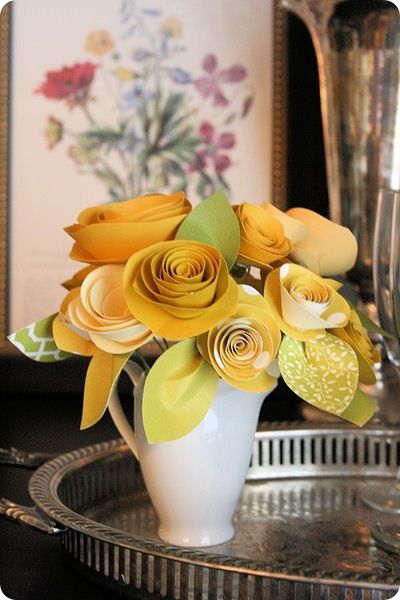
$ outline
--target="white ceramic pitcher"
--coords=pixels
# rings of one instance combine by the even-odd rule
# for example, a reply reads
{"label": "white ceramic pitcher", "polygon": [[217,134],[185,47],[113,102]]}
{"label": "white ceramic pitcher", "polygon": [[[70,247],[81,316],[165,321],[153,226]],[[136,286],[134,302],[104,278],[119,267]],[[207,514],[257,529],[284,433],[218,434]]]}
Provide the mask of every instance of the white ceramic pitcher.
{"label": "white ceramic pitcher", "polygon": [[147,490],[160,520],[159,537],[169,543],[181,546],[210,546],[228,541],[234,534],[232,517],[243,486],[251,457],[254,437],[260,409],[266,393],[246,393],[230,386],[221,379],[218,383],[216,393],[211,407],[202,422],[188,434],[178,440],[156,444],[149,444],[146,439],[142,419],[142,396],[146,373],[134,363],[130,362],[124,367],[135,388],[134,433],[123,411],[117,393],[113,394],[108,408],[116,427],[140,463]]}

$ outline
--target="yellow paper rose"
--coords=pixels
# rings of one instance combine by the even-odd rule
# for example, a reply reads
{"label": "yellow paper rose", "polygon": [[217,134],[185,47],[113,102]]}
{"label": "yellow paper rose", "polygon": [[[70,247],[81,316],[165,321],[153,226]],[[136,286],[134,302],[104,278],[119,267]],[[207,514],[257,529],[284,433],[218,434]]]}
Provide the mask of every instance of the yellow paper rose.
{"label": "yellow paper rose", "polygon": [[356,239],[349,229],[337,224],[313,211],[305,208],[292,208],[287,211],[287,215],[303,223],[307,230],[307,235],[296,243],[291,256],[293,261],[306,267],[318,274],[324,276],[332,276],[342,274],[350,270],[355,264],[358,249]]}
{"label": "yellow paper rose", "polygon": [[124,285],[126,300],[132,313],[155,333],[168,339],[178,340],[197,335],[206,331],[235,312],[238,298],[237,284],[229,274],[225,260],[217,249],[211,246],[197,242],[176,240],[158,243],[136,253],[127,262],[124,274]]}
{"label": "yellow paper rose", "polygon": [[234,207],[235,212],[239,222],[240,230],[240,238],[239,261],[248,264],[263,268],[270,264],[287,256],[293,248],[293,244],[285,235],[284,229],[281,223],[260,206],[247,203],[243,203]]}
{"label": "yellow paper rose", "polygon": [[67,296],[61,308],[54,331],[57,345],[65,349],[69,345],[69,351],[80,353],[74,343],[82,345],[82,340],[75,337],[83,338],[98,348],[111,354],[123,354],[134,350],[144,344],[152,338],[152,332],[131,314],[125,300],[123,288],[123,273],[124,267],[120,265],[103,265],[95,269],[86,276],[81,287],[72,289]]}
{"label": "yellow paper rose", "polygon": [[373,363],[379,363],[381,359],[380,352],[372,343],[364,328],[356,311],[351,309],[349,322],[345,328],[334,328],[331,333],[349,344],[354,350],[357,356],[359,367],[359,378],[361,382],[368,385],[373,385],[376,381],[376,376],[373,367]]}
{"label": "yellow paper rose", "polygon": [[269,313],[268,305],[262,296],[252,287],[245,285],[239,287],[239,302],[235,314],[221,322],[207,332],[197,338],[198,349],[202,355],[214,368],[222,379],[234,387],[251,392],[269,391],[276,383],[277,372],[268,372],[277,354],[281,339],[281,334],[279,328]]}
{"label": "yellow paper rose", "polygon": [[272,315],[282,331],[290,337],[305,341],[324,334],[324,330],[346,326],[350,316],[350,308],[345,299],[338,294],[336,290],[341,286],[333,280],[325,279],[304,268],[294,264],[286,264],[277,269],[273,270],[267,277],[265,284],[264,296],[268,303]]}
{"label": "yellow paper rose", "polygon": [[69,256],[75,260],[95,264],[118,263],[125,262],[135,252],[156,242],[173,239],[179,226],[191,209],[191,205],[182,191],[168,196],[157,194],[139,197],[121,202],[91,207],[81,212],[78,217],[78,222],[64,230],[76,241]]}

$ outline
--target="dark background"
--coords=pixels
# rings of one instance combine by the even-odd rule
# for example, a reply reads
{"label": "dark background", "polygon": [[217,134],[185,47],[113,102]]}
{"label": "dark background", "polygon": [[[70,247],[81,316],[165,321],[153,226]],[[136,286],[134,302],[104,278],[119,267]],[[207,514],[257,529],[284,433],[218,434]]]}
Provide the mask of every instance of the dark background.
{"label": "dark background", "polygon": [[[83,385],[87,360],[73,359],[50,365],[34,363],[21,355],[2,355],[0,361],[0,446],[5,448],[14,446],[25,450],[60,453],[118,436],[107,414],[97,425],[83,432],[79,431]],[[316,62],[310,38],[303,24],[293,15],[288,15],[287,180],[289,206],[303,205],[328,215],[328,206]],[[66,563],[59,541],[2,520],[0,524],[0,584],[5,595],[15,600],[114,600],[117,596],[86,581]],[[282,384],[265,402],[261,414],[261,420],[291,420],[300,418],[300,402]],[[22,504],[30,504],[27,488],[30,473],[24,469],[1,466],[0,471],[0,494]],[[122,381],[122,398],[128,413],[132,411],[129,386]]]}

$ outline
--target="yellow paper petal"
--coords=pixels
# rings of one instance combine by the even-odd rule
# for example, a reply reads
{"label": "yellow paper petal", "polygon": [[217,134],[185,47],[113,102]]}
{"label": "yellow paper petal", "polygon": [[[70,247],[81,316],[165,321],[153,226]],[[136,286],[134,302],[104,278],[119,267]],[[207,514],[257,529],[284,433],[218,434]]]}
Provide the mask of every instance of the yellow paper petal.
{"label": "yellow paper petal", "polygon": [[53,334],[57,347],[64,351],[84,356],[92,356],[95,351],[95,347],[92,342],[84,338],[69,327],[65,323],[61,318],[59,314],[53,321]]}
{"label": "yellow paper petal", "polygon": [[290,240],[295,244],[300,241],[306,237],[308,233],[308,229],[306,225],[301,221],[288,214],[283,212],[271,204],[269,203],[265,203],[261,206],[269,215],[280,221],[284,229],[285,235]]}
{"label": "yellow paper petal", "polygon": [[186,200],[183,191],[169,196],[155,194],[111,204],[91,207],[84,210],[78,217],[78,222],[64,230],[76,241],[69,256],[75,260],[97,264],[106,264],[126,262],[131,254],[156,242],[173,238],[180,224],[191,209],[190,202]]}
{"label": "yellow paper petal", "polygon": [[106,334],[101,334],[91,333],[89,334],[92,341],[96,347],[108,353],[117,354],[123,354],[127,352],[131,352],[141,347],[153,338],[153,334],[146,329],[144,334],[140,337],[136,332],[134,336],[130,330],[130,338],[128,341],[118,340],[110,336],[108,338]]}
{"label": "yellow paper petal", "polygon": [[69,291],[75,288],[80,287],[82,283],[85,278],[95,267],[90,265],[75,273],[71,279],[64,281],[61,285]]}
{"label": "yellow paper petal", "polygon": [[240,238],[239,261],[243,263],[253,265],[262,268],[270,264],[287,256],[293,248],[292,242],[286,237],[282,224],[265,210],[259,206],[247,203],[243,203],[234,207],[235,211],[240,227]]}
{"label": "yellow paper petal", "polygon": [[143,395],[143,421],[146,434],[149,443],[158,443],[177,439],[187,434],[201,422],[207,413],[214,397],[218,379],[217,373],[198,353],[194,339],[188,339],[174,345],[161,355],[153,365],[146,379]]}
{"label": "yellow paper petal", "polygon": [[371,341],[365,331],[356,312],[352,309],[349,324],[344,328],[333,329],[332,333],[350,345],[356,353],[358,361],[360,374],[359,378],[361,382],[367,385],[373,385],[376,381],[376,375],[372,364],[380,362],[380,354],[378,349],[374,347]]}
{"label": "yellow paper petal", "polygon": [[118,380],[120,374],[124,366],[130,357],[131,353],[116,355],[109,354],[97,349],[89,365],[87,372],[85,381],[83,407],[81,425],[81,429],[85,429],[90,427],[100,420],[106,409],[112,392]]}
{"label": "yellow paper petal", "polygon": [[346,272],[354,266],[357,255],[357,243],[356,239],[350,230],[331,221],[313,211],[303,208],[293,208],[286,211],[288,215],[302,222],[308,228],[308,235],[296,244],[291,256],[294,261],[310,269],[314,272],[321,275],[338,275]]}

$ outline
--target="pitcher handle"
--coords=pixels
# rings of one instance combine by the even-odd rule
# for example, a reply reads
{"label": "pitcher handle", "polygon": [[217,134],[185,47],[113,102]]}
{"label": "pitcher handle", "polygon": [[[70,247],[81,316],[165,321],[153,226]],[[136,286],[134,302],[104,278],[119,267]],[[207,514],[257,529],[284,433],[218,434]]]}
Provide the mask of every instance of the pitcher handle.
{"label": "pitcher handle", "polygon": [[[134,432],[122,408],[117,390],[115,389],[112,394],[108,405],[108,409],[111,417],[118,431],[138,461],[139,461],[139,457],[135,433]],[[134,362],[128,361],[123,369],[127,374],[131,380],[134,387],[138,384],[140,378],[144,372],[142,368]]]}

